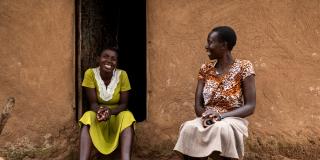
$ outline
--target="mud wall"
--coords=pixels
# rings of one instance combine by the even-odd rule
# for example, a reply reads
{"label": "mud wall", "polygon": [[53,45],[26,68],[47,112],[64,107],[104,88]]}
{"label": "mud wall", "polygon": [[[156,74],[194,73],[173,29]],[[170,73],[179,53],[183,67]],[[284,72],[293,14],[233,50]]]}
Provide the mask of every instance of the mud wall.
{"label": "mud wall", "polygon": [[0,76],[0,113],[7,98],[8,97],[14,97],[16,101],[15,106],[10,117],[5,126],[0,137],[0,154],[7,154],[10,159],[20,159],[25,156],[46,159],[49,157],[61,156],[56,159],[63,159],[64,154],[70,153],[72,144],[69,135],[75,121],[74,102],[74,74],[75,67],[74,62],[74,0],[59,0],[55,1],[37,0],[1,0],[0,3]]}
{"label": "mud wall", "polygon": [[[208,32],[216,25],[231,25],[238,33],[238,42],[233,52],[235,57],[250,60],[256,66],[257,106],[255,114],[247,119],[250,121],[250,135],[246,145],[246,159],[319,159],[319,150],[320,90],[319,68],[320,56],[320,2],[316,0],[303,1],[299,0],[268,1],[194,0],[149,0],[147,4],[147,28],[148,40],[147,44],[148,58],[148,120],[137,124],[134,152],[135,159],[175,159],[172,149],[176,141],[180,124],[195,117],[193,109],[197,74],[201,64],[208,60],[204,48]],[[77,128],[74,122],[74,85],[74,24],[74,1],[68,0],[49,1],[33,0],[26,1],[18,0],[0,0],[0,7],[0,85],[0,111],[9,96],[15,97],[16,103],[11,115],[0,137],[0,157],[5,154],[12,159],[62,159],[75,159],[77,150]]]}
{"label": "mud wall", "polygon": [[226,25],[232,26],[236,30],[238,37],[238,41],[233,53],[234,57],[249,60],[253,63],[256,71],[257,105],[254,115],[248,118],[250,122],[250,137],[247,141],[246,148],[246,159],[281,159],[285,157],[300,159],[319,159],[319,135],[320,127],[319,123],[320,117],[320,69],[319,65],[320,59],[320,2],[316,0],[305,1],[301,0],[293,1],[289,0],[277,1],[251,0],[247,1],[217,0],[147,0],[148,70],[148,121],[138,124],[137,135],[138,154],[142,157],[146,155],[166,159],[174,159],[171,151],[176,141],[180,124],[195,117],[194,110],[194,94],[197,82],[196,77],[201,64],[209,60],[204,49],[208,32],[215,26]]}

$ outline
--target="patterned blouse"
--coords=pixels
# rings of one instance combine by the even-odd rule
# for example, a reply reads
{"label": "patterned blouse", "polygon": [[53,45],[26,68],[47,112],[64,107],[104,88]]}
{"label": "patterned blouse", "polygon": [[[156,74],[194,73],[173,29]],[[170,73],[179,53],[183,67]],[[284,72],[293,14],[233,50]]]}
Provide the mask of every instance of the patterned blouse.
{"label": "patterned blouse", "polygon": [[247,60],[242,60],[236,59],[230,68],[228,72],[218,75],[215,68],[216,61],[207,63],[202,65],[199,72],[198,79],[200,80],[204,80],[205,84],[203,90],[204,105],[206,109],[211,108],[215,110],[220,113],[228,112],[233,110],[243,105],[242,83],[245,78],[251,75],[255,75],[254,69],[252,63]]}

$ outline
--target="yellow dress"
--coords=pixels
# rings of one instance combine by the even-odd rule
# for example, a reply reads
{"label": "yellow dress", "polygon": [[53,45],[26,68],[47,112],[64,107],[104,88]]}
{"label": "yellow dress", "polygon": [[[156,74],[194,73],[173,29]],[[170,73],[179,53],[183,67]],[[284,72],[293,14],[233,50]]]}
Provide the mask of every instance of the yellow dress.
{"label": "yellow dress", "polygon": [[[119,138],[122,131],[126,128],[134,124],[136,121],[133,115],[130,111],[126,110],[121,112],[117,115],[112,115],[108,121],[98,122],[94,111],[86,111],[79,121],[81,125],[90,125],[89,132],[90,136],[95,147],[99,152],[106,155],[112,153],[117,147],[119,143]],[[106,105],[112,109],[117,108],[120,98],[120,92],[127,91],[131,89],[130,83],[126,72],[124,70],[116,69],[111,80],[110,84],[106,87],[103,82],[100,76],[99,71],[99,67],[95,68],[91,68],[86,71],[82,85],[83,87],[94,88],[96,89],[97,96],[99,105]]]}

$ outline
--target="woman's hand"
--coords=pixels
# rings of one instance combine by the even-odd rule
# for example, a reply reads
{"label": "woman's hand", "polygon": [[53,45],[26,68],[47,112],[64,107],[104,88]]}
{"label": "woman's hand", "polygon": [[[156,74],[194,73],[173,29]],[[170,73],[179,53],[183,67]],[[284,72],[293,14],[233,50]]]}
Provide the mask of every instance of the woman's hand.
{"label": "woman's hand", "polygon": [[100,107],[97,112],[97,119],[100,123],[100,121],[105,121],[109,119],[111,115],[111,109],[108,107]]}
{"label": "woman's hand", "polygon": [[214,120],[215,121],[220,120],[220,114],[214,110],[213,109],[210,109],[206,110],[203,114],[202,112],[202,117],[200,118],[205,119],[209,118]]}
{"label": "woman's hand", "polygon": [[202,118],[201,116],[202,121],[202,124],[204,128],[205,128],[213,124],[217,121],[220,121],[221,120],[221,116],[218,112],[213,109],[207,109],[206,111],[202,113]]}

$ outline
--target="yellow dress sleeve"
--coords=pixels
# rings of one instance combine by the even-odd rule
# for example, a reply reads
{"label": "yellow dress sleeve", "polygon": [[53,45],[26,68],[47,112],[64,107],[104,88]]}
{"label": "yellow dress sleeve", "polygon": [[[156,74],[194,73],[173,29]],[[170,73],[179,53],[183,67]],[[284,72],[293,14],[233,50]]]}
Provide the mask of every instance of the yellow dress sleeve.
{"label": "yellow dress sleeve", "polygon": [[128,76],[125,70],[124,72],[122,69],[120,80],[121,80],[120,91],[127,91],[131,89],[131,86],[129,81]]}
{"label": "yellow dress sleeve", "polygon": [[84,78],[82,84],[83,87],[92,88],[96,88],[95,85],[95,81],[94,74],[92,69],[87,69],[84,75]]}

